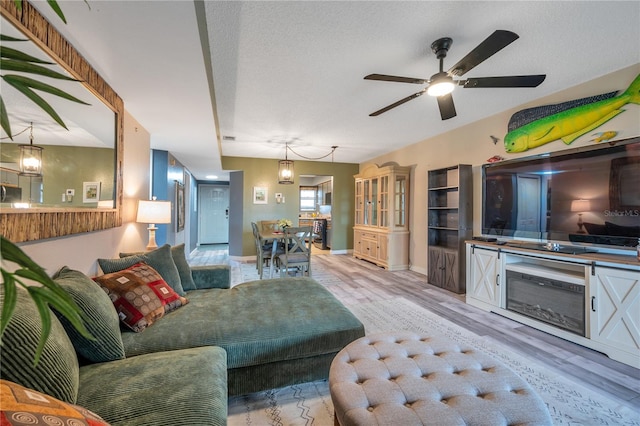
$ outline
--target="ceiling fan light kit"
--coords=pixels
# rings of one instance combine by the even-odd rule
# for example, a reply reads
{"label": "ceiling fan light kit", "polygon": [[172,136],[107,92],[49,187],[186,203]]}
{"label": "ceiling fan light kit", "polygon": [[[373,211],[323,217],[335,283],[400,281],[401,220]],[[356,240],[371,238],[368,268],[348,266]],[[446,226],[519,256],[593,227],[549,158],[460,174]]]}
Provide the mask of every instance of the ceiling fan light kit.
{"label": "ceiling fan light kit", "polygon": [[370,80],[374,80],[415,84],[427,84],[424,89],[368,115],[377,116],[420,96],[425,92],[431,96],[436,97],[442,120],[452,118],[456,116],[455,106],[451,94],[457,84],[465,88],[511,88],[536,87],[543,82],[546,77],[545,74],[517,76],[483,77],[460,80],[454,80],[453,76],[459,77],[465,74],[519,38],[518,34],[505,30],[497,30],[488,37],[446,72],[443,69],[443,61],[453,42],[451,38],[446,37],[438,39],[431,44],[431,49],[439,61],[439,72],[435,74],[428,80],[416,78],[395,76],[379,74],[370,74],[363,78]]}
{"label": "ceiling fan light kit", "polygon": [[436,97],[446,95],[454,91],[455,85],[452,78],[445,73],[441,72],[432,76],[429,85],[427,89],[427,94],[431,96]]}

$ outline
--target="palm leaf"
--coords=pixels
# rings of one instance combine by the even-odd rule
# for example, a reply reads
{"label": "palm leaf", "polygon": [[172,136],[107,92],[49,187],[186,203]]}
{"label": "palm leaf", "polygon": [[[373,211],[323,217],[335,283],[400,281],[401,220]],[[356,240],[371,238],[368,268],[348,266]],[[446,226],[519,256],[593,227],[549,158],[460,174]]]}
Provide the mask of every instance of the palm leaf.
{"label": "palm leaf", "polygon": [[[54,119],[59,125],[68,130],[66,125],[61,118],[48,102],[28,87],[19,81],[25,78],[15,75],[2,76],[2,78],[14,88],[22,93]],[[19,77],[18,81],[15,80]]]}
{"label": "palm leaf", "polygon": [[15,309],[17,296],[15,280],[12,274],[2,269],[3,284],[4,286],[4,299],[2,305],[2,312],[0,316],[0,337],[1,337]]}
{"label": "palm leaf", "polygon": [[0,69],[2,70],[15,71],[40,75],[47,77],[71,81],[79,81],[74,78],[48,68],[38,65],[32,63],[9,59],[0,59]]}
{"label": "palm leaf", "polygon": [[65,297],[62,297],[54,292],[54,288],[48,287],[38,287],[38,293],[40,298],[55,310],[66,318],[74,327],[79,332],[85,337],[89,339],[94,339],[84,325],[82,312],[75,302],[64,289],[55,284],[55,289],[63,293]]}
{"label": "palm leaf", "polygon": [[0,34],[0,41],[12,41],[16,42],[23,41],[30,41],[27,39],[23,39],[17,38],[10,36],[2,34]]}
{"label": "palm leaf", "polygon": [[65,24],[67,23],[66,19],[59,5],[56,0],[47,0],[48,3],[51,7]]}
{"label": "palm leaf", "polygon": [[1,77],[8,83],[15,87],[14,84],[18,84],[51,94],[71,101],[86,105],[91,105],[53,86],[28,77],[17,75],[6,75]]}
{"label": "palm leaf", "polygon": [[28,285],[27,290],[32,299],[35,303],[41,317],[42,329],[34,360],[34,366],[38,364],[41,355],[44,349],[44,346],[51,330],[51,314],[48,305],[42,296],[41,292],[42,288]]}
{"label": "palm leaf", "polygon": [[41,276],[43,280],[47,281],[50,280],[55,286],[55,283],[46,273],[42,267],[41,267],[28,256],[17,246],[13,243],[5,238],[4,236],[0,235],[0,247],[3,260],[8,261],[37,272]]}
{"label": "palm leaf", "polygon": [[0,122],[2,130],[4,130],[11,140],[13,140],[10,124],[6,107],[1,95],[0,96]]}
{"label": "palm leaf", "polygon": [[28,62],[53,65],[55,63],[42,60],[40,59],[15,49],[8,47],[9,46],[0,45],[0,57]]}
{"label": "palm leaf", "polygon": [[[56,0],[47,0],[48,3],[52,8],[55,12],[65,24],[67,23],[64,15]],[[14,2],[18,11],[22,11],[22,0],[14,0]]]}
{"label": "palm leaf", "polygon": [[66,125],[52,107],[41,97],[32,90],[26,86],[13,84],[9,83],[10,84],[30,99],[37,105],[53,118],[56,122],[64,128],[68,130]]}

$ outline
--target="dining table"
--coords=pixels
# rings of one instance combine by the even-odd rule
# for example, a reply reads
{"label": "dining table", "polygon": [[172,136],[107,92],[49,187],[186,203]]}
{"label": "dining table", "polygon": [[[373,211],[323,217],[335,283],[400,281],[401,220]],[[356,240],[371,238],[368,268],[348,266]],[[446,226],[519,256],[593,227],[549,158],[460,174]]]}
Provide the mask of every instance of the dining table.
{"label": "dining table", "polygon": [[[272,248],[270,262],[269,264],[270,266],[269,278],[273,278],[274,265],[274,261],[276,256],[278,247],[281,246],[282,248],[285,241],[285,237],[284,232],[280,231],[266,230],[260,230],[259,233],[262,245],[267,244],[270,242],[272,243]],[[316,234],[312,234],[312,238],[314,238]]]}

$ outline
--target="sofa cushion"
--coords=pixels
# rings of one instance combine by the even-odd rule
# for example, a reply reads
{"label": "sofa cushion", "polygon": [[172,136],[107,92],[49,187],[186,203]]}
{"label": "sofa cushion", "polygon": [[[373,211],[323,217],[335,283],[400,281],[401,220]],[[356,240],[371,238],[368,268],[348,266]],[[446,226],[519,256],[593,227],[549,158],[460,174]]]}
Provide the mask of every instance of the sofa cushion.
{"label": "sofa cushion", "polygon": [[118,315],[109,297],[103,289],[83,273],[64,266],[53,277],[54,281],[62,287],[72,298],[82,311],[85,325],[94,339],[89,339],[81,335],[64,316],[55,312],[67,332],[78,354],[85,359],[91,362],[104,362],[125,358]]}
{"label": "sofa cushion", "polygon": [[[97,413],[113,426],[148,425],[226,425],[227,417],[227,386],[226,353],[222,348],[208,346],[175,351],[149,354],[106,363],[83,366],[80,370],[80,381],[79,404]],[[104,380],[108,376],[109,386],[104,386]]]}
{"label": "sofa cushion", "polygon": [[[183,290],[187,291],[190,290],[195,290],[196,288],[192,274],[191,268],[186,259],[185,250],[185,243],[174,246],[171,246],[171,255],[177,268]],[[118,257],[122,258],[137,255],[146,254],[143,252],[121,252]]]}
{"label": "sofa cushion", "polygon": [[103,419],[96,414],[82,407],[64,402],[50,396],[5,380],[0,380],[0,424],[10,426],[23,426],[29,424],[62,425],[110,426]]}
{"label": "sofa cushion", "polygon": [[191,268],[186,259],[185,248],[185,244],[179,244],[171,247],[171,254],[179,274],[181,282],[182,288],[186,291],[191,290],[195,290],[196,286],[194,280],[192,276]]}
{"label": "sofa cushion", "polygon": [[209,345],[222,346],[227,352],[229,369],[280,361],[305,358],[337,352],[348,343],[364,335],[364,328],[354,315],[325,288],[310,277],[252,281],[240,284],[230,289],[195,290],[189,293],[189,304],[141,334],[124,332],[122,337],[127,357],[146,353]]}
{"label": "sofa cushion", "polygon": [[[17,294],[16,307],[2,337],[2,345],[0,345],[0,377],[28,388],[42,392],[69,403],[75,403],[78,394],[79,366],[75,350],[62,325],[53,312],[49,311],[51,319],[51,329],[38,364],[34,366],[35,355],[42,329],[42,324],[38,309],[26,290],[18,285],[16,289]],[[4,285],[0,285],[0,311],[4,300]]]}
{"label": "sofa cushion", "polygon": [[121,321],[134,332],[141,332],[168,313],[188,303],[187,299],[179,295],[165,282],[157,271],[143,261],[123,270],[93,278],[107,293],[114,305]]}
{"label": "sofa cushion", "polygon": [[181,284],[179,273],[171,254],[171,248],[168,243],[155,250],[142,254],[137,254],[117,259],[98,259],[98,262],[103,272],[106,274],[120,271],[140,262],[145,262],[154,268],[162,277],[173,290],[181,296],[187,295],[186,294]]}
{"label": "sofa cushion", "polygon": [[607,235],[606,225],[602,224],[598,224],[586,222],[583,223],[583,224],[589,235]]}
{"label": "sofa cushion", "polygon": [[640,226],[625,226],[619,225],[606,221],[605,224],[608,235],[627,237],[640,237]]}

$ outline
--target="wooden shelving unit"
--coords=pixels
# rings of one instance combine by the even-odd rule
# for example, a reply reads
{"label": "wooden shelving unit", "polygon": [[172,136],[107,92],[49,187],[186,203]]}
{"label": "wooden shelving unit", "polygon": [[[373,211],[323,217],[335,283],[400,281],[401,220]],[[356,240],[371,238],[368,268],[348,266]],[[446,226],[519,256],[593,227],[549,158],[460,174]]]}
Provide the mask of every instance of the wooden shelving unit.
{"label": "wooden shelving unit", "polygon": [[465,293],[465,250],[464,241],[472,237],[472,211],[473,203],[472,180],[472,171],[470,165],[456,165],[450,167],[432,170],[428,171],[428,225],[428,279],[430,283],[456,293]]}

